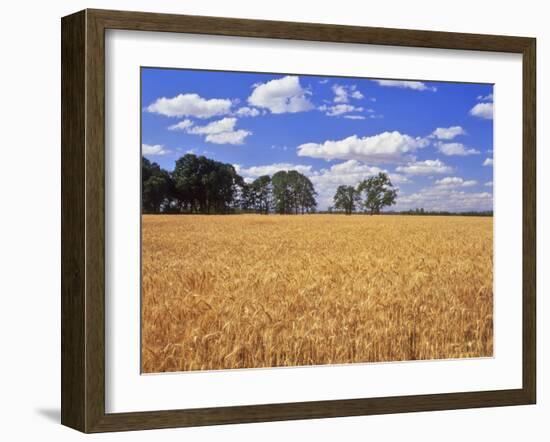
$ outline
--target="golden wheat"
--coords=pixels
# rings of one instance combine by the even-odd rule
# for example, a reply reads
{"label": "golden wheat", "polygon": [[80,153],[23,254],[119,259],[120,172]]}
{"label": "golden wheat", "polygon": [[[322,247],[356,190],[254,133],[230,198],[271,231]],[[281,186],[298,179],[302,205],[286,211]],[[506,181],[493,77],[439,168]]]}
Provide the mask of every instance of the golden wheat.
{"label": "golden wheat", "polygon": [[492,218],[460,217],[310,215],[302,216],[251,215],[207,216],[174,216],[153,215],[143,216],[142,249],[142,370],[147,373],[156,372],[329,364],[491,356],[493,349],[493,291]]}

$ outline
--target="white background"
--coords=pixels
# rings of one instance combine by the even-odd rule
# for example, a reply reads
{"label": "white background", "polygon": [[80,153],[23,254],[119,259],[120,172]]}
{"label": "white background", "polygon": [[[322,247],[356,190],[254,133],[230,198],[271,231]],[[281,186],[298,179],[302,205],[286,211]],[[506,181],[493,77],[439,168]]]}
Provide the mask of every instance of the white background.
{"label": "white background", "polygon": [[393,27],[536,36],[538,40],[538,154],[539,188],[538,231],[539,397],[537,406],[424,413],[170,430],[92,436],[102,440],[221,440],[280,440],[284,438],[328,440],[357,437],[378,440],[458,441],[467,438],[475,440],[546,440],[550,431],[550,389],[544,373],[549,371],[550,327],[544,317],[548,306],[544,293],[550,290],[550,276],[542,271],[547,264],[550,242],[549,233],[541,228],[550,222],[550,203],[544,191],[550,184],[541,171],[550,168],[550,158],[543,146],[550,144],[550,130],[542,126],[550,119],[550,89],[542,80],[550,75],[550,36],[543,2],[531,0],[520,2],[483,2],[466,0],[444,7],[440,1],[358,2],[343,0],[336,2],[304,2],[288,1],[266,2],[191,0],[180,2],[158,0],[154,3],[143,1],[88,0],[33,2],[22,0],[2,9],[0,86],[2,133],[2,166],[0,176],[0,199],[2,210],[0,237],[1,300],[0,341],[2,352],[0,383],[2,420],[0,434],[7,440],[77,440],[85,437],[59,425],[60,357],[59,342],[60,276],[60,40],[59,17],[86,7],[120,9]]}
{"label": "white background", "polygon": [[[521,281],[522,232],[521,215],[521,157],[522,128],[522,67],[519,55],[322,43],[182,35],[120,31],[108,31],[106,45],[106,323],[106,412],[121,412],[289,402],[521,388]],[[495,251],[494,298],[495,336],[494,357],[488,358],[379,364],[351,364],[316,367],[304,367],[169,374],[140,376],[140,209],[140,102],[140,65],[273,72],[296,72],[304,74],[331,74],[495,83],[496,118],[494,122],[495,156]]]}

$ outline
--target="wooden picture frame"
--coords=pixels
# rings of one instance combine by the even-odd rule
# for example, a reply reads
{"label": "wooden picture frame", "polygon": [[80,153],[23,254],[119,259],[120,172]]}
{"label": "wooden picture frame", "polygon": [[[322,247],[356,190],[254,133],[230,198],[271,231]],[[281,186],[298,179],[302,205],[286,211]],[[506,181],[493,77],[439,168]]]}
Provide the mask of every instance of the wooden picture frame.
{"label": "wooden picture frame", "polygon": [[[62,384],[62,424],[84,432],[97,432],[333,417],[531,404],[536,400],[536,130],[536,42],[533,38],[315,24],[99,10],[85,10],[62,18]],[[105,86],[105,33],[106,29],[115,29],[315,41],[516,53],[523,56],[523,361],[523,384],[519,389],[307,402],[109,414],[105,412]]]}

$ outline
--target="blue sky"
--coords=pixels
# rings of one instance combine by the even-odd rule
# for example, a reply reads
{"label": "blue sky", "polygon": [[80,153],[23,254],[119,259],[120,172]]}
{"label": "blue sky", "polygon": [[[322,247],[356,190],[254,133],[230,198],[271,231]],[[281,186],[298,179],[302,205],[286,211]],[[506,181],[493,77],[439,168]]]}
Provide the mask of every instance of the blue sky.
{"label": "blue sky", "polygon": [[274,74],[142,68],[142,154],[168,170],[172,170],[176,159],[188,152],[233,164],[246,181],[281,170],[295,169],[308,176],[318,192],[318,208],[324,210],[331,205],[335,190],[340,184],[355,185],[362,179],[382,171],[386,171],[399,191],[395,209],[400,210],[423,207],[428,210],[491,210],[493,205],[492,187],[493,173],[493,85],[480,84],[316,76],[292,74]]}

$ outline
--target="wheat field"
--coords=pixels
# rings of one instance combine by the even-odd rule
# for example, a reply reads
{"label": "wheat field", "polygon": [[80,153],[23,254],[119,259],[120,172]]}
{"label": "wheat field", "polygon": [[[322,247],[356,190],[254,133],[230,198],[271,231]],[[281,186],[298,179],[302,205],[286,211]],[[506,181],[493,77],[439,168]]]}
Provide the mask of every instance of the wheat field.
{"label": "wheat field", "polygon": [[493,257],[492,242],[493,220],[489,217],[290,215],[144,215],[142,226],[142,371],[146,373],[196,370],[205,370],[455,358],[493,356]]}

